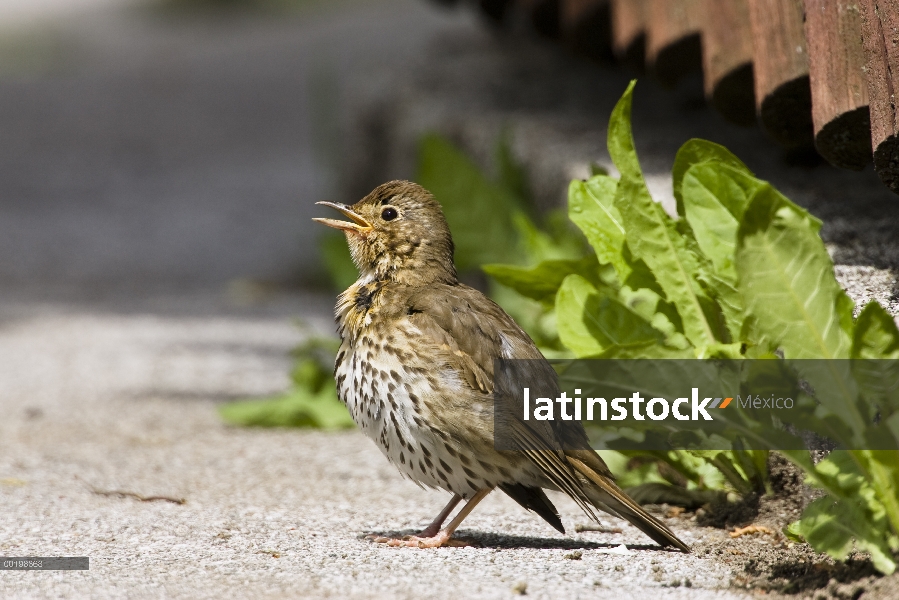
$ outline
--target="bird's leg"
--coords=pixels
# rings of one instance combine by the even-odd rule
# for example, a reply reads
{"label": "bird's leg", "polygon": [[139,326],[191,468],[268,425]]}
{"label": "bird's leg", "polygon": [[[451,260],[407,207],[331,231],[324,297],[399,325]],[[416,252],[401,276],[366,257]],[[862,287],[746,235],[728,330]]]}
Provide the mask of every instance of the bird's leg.
{"label": "bird's leg", "polygon": [[481,500],[489,494],[492,489],[486,488],[477,492],[465,505],[446,527],[430,535],[432,527],[437,523],[442,521],[461,499],[459,496],[455,496],[434,522],[418,536],[408,536],[402,539],[378,537],[373,539],[373,541],[397,547],[435,548],[446,546],[463,546],[470,545],[462,541],[450,538],[462,522]]}
{"label": "bird's leg", "polygon": [[433,521],[428,526],[415,537],[424,538],[434,537],[439,531],[444,522],[452,511],[462,499],[461,495],[455,494],[449,502]]}
{"label": "bird's leg", "polygon": [[[444,522],[452,511],[463,498],[459,495],[455,493],[448,503],[431,523],[423,530],[415,536],[408,536],[404,536],[403,540],[408,540],[414,537],[417,539],[424,538],[433,538],[439,531]],[[380,536],[370,535],[365,538],[380,543],[388,543],[392,538],[387,538]]]}

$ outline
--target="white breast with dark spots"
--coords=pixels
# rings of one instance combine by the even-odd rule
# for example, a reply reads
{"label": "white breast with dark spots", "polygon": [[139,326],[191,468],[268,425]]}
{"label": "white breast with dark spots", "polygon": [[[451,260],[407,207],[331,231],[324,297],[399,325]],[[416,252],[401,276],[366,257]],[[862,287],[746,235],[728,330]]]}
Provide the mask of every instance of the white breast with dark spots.
{"label": "white breast with dark spots", "polygon": [[339,396],[362,431],[373,440],[385,455],[403,474],[421,485],[445,489],[469,498],[479,488],[495,486],[497,477],[505,479],[490,466],[480,462],[458,442],[441,429],[429,411],[433,393],[432,384],[422,370],[404,366],[399,356],[362,336],[351,349],[345,340],[338,354],[335,375]]}

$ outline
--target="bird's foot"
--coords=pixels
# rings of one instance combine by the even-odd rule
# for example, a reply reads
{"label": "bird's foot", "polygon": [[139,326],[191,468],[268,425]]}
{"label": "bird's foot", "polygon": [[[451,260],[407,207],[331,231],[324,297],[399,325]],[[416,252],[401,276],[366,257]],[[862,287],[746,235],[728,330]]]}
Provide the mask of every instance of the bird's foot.
{"label": "bird's foot", "polygon": [[440,531],[436,535],[430,536],[404,536],[401,538],[394,538],[372,535],[366,536],[366,539],[370,540],[376,543],[382,543],[392,547],[432,548],[447,547],[465,547],[474,545],[473,542],[458,538],[453,538],[448,532]]}

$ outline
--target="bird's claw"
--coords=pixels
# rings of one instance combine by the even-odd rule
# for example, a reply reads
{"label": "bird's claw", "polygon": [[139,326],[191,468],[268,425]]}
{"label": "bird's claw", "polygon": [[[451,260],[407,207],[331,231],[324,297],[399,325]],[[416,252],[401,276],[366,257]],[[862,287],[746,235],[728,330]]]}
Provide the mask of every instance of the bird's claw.
{"label": "bird's claw", "polygon": [[471,541],[451,537],[443,532],[441,532],[432,537],[423,537],[408,535],[398,538],[392,538],[374,535],[369,535],[364,538],[377,543],[385,544],[392,547],[430,548],[449,547],[466,547],[474,545]]}

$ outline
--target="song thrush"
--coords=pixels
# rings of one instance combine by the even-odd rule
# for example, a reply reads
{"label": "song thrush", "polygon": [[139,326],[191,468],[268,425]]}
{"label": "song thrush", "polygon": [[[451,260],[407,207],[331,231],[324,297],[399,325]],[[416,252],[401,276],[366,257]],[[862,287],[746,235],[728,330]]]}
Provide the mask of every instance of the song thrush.
{"label": "song thrush", "polygon": [[[339,395],[360,427],[402,473],[420,485],[447,490],[454,496],[433,522],[417,536],[400,539],[376,538],[393,546],[434,547],[458,544],[451,536],[470,511],[491,491],[498,487],[525,508],[535,512],[561,533],[565,532],[556,509],[542,489],[564,491],[594,520],[594,507],[628,520],[658,543],[690,551],[666,526],[646,512],[616,485],[607,465],[589,446],[581,424],[562,435],[547,424],[537,426],[518,423],[518,438],[556,441],[552,447],[524,443],[515,451],[496,450],[493,435],[493,374],[495,358],[534,359],[550,368],[530,337],[500,307],[478,291],[458,282],[453,259],[453,241],[440,205],[427,190],[411,182],[395,181],[383,184],[353,206],[320,201],[342,213],[351,220],[314,219],[345,233],[352,257],[359,271],[359,279],[337,298],[336,319],[342,340],[334,370]],[[462,498],[468,501],[445,529],[441,526]],[[575,436],[573,440],[552,440],[560,435]]]}

